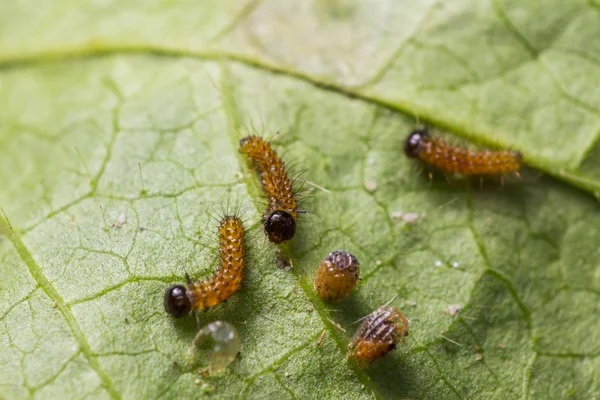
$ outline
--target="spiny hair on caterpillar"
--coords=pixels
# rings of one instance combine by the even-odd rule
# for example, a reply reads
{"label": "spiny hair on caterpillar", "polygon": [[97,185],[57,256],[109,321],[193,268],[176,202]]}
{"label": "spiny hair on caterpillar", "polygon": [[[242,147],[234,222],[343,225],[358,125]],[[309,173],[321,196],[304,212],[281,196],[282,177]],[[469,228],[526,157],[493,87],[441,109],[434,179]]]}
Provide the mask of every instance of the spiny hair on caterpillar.
{"label": "spiny hair on caterpillar", "polygon": [[213,267],[219,262],[220,242],[219,237],[220,223],[228,216],[241,219],[245,234],[255,228],[247,206],[238,200],[234,204],[230,204],[229,201],[216,205],[208,206],[205,215],[208,216],[209,227],[201,233],[198,230],[197,235],[194,239],[196,245],[209,250],[212,259],[208,267],[205,272],[211,272]]}
{"label": "spiny hair on caterpillar", "polygon": [[229,217],[236,218],[240,220],[244,230],[244,235],[246,239],[244,243],[246,243],[248,233],[252,231],[258,227],[256,221],[254,221],[247,206],[240,201],[230,204],[229,200],[225,203],[219,203],[218,206],[211,206],[206,212],[212,224],[210,225],[209,234],[204,237],[204,241],[199,244],[210,250],[213,255],[211,263],[207,270],[210,271],[219,261],[222,239],[219,235],[222,221]]}
{"label": "spiny hair on caterpillar", "polygon": [[[418,158],[426,164],[449,174],[461,176],[477,176],[481,178],[485,176],[499,176],[504,184],[504,176],[511,173],[520,178],[519,171],[523,164],[521,152],[504,150],[495,151],[489,150],[472,150],[468,148],[453,145],[437,137],[430,134],[428,127],[414,129],[405,140],[404,151],[409,158]],[[430,180],[433,175],[430,173]],[[482,184],[482,178],[479,183]]]}
{"label": "spiny hair on caterpillar", "polygon": [[[294,195],[295,193],[297,204],[297,213],[301,213],[310,214],[311,212],[302,206],[306,200],[312,197],[309,192],[304,187],[308,181],[302,177],[308,170],[308,168],[297,169],[298,166],[304,164],[304,160],[297,158],[287,158],[289,149],[285,148],[282,153],[274,151],[280,158],[291,181]],[[254,137],[260,138],[271,146],[278,141],[281,146],[281,139],[287,135],[287,131],[283,130],[279,130],[270,135],[264,135],[259,132],[265,132],[264,121],[261,117],[261,129],[257,130],[252,121],[247,125],[245,125],[245,132],[237,132],[241,138],[240,142],[247,138]],[[256,200],[254,201],[268,208],[269,202],[266,198],[263,200]]]}
{"label": "spiny hair on caterpillar", "polygon": [[394,307],[389,305],[396,297],[373,312],[356,322],[363,321],[349,344],[349,351],[348,355],[354,358],[363,366],[368,366],[376,359],[385,355],[396,348],[397,344],[401,343],[406,336],[408,336],[409,321],[399,310]]}
{"label": "spiny hair on caterpillar", "polygon": [[246,264],[245,255],[245,233],[242,221],[238,215],[224,215],[219,222],[219,258],[220,264],[219,268],[213,276],[202,281],[192,282],[188,276],[186,285],[174,285],[166,289],[164,299],[164,307],[166,312],[177,318],[181,318],[193,311],[212,307],[225,301],[240,289]]}
{"label": "spiny hair on caterpillar", "polygon": [[240,152],[247,157],[260,177],[263,189],[266,195],[267,203],[266,209],[263,213],[264,230],[271,242],[278,244],[288,241],[295,235],[297,214],[305,211],[300,207],[298,194],[301,189],[293,187],[303,173],[291,178],[289,169],[269,141],[258,135],[251,135],[240,139]]}
{"label": "spiny hair on caterpillar", "polygon": [[[293,192],[296,197],[297,208],[296,209],[296,213],[301,214],[314,214],[313,212],[304,208],[306,201],[313,198],[312,189],[305,189],[305,185],[309,182],[301,177],[308,171],[308,169],[294,170],[295,166],[300,165],[301,161],[291,166],[288,170],[293,188]],[[270,206],[269,198],[264,194],[261,198],[253,199],[254,203],[266,209]]]}
{"label": "spiny hair on caterpillar", "polygon": [[[398,298],[398,294],[395,294],[392,298],[382,305],[377,308],[383,308],[388,306]],[[372,312],[366,315],[365,315],[352,323],[354,324],[357,324],[362,321],[369,317],[372,313]]]}

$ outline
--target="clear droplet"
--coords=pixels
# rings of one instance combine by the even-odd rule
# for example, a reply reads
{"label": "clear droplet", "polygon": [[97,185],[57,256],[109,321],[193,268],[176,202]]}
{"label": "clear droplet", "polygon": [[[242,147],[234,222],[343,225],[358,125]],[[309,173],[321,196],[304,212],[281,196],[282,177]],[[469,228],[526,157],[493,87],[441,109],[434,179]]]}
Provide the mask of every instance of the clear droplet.
{"label": "clear droplet", "polygon": [[198,333],[195,338],[189,353],[193,360],[194,355],[198,349],[202,351],[209,362],[208,366],[204,372],[210,375],[223,371],[236,357],[240,350],[240,340],[236,328],[230,323],[223,321],[215,321],[203,327]]}

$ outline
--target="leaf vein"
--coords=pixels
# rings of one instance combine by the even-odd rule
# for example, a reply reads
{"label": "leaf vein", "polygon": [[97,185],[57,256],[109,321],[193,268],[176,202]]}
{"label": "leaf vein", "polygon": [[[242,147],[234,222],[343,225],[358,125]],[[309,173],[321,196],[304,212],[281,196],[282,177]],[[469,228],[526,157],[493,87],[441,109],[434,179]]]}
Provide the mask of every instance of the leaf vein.
{"label": "leaf vein", "polygon": [[78,342],[82,352],[88,363],[98,376],[109,395],[114,399],[120,399],[121,396],[114,386],[110,378],[104,371],[93,355],[91,348],[85,337],[85,336],[78,323],[71,311],[57,291],[43,273],[41,268],[37,263],[17,233],[10,224],[6,216],[2,215],[0,218],[0,231],[4,232],[15,248],[34,279],[47,295],[57,306],[64,318],[73,335]]}

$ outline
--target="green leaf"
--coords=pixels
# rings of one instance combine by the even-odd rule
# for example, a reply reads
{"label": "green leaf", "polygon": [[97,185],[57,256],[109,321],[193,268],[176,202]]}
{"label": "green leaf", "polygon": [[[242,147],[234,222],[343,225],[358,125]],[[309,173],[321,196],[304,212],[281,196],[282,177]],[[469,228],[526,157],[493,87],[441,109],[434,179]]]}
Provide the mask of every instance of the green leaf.
{"label": "green leaf", "polygon": [[[225,398],[588,399],[598,395],[600,367],[599,266],[600,209],[596,197],[600,191],[600,68],[600,4],[596,1],[376,1],[214,1],[86,3],[8,1],[0,15],[0,252],[0,398]],[[214,273],[215,223],[209,215],[226,203],[244,205],[249,245],[248,267],[243,289],[226,303],[199,315],[202,324],[221,318],[236,325],[242,341],[241,355],[222,376],[200,378],[186,354],[197,329],[195,319],[173,320],[162,310],[163,291],[169,284],[183,282],[186,271],[199,280]],[[533,170],[504,186],[434,177],[432,183],[402,153],[402,141],[418,119],[485,146],[519,149]],[[314,214],[300,215],[297,235],[285,249],[293,261],[291,272],[277,268],[275,248],[265,240],[259,221],[263,206],[258,179],[237,150],[238,142],[251,126],[272,140],[284,159],[304,170],[311,196],[305,205]],[[393,303],[411,320],[410,335],[398,349],[366,370],[345,359],[347,343],[358,325],[353,322],[397,295]],[[338,247],[353,252],[361,262],[362,280],[357,291],[339,306],[321,303],[311,286],[319,261]],[[400,211],[422,215],[410,225],[391,217]]]}

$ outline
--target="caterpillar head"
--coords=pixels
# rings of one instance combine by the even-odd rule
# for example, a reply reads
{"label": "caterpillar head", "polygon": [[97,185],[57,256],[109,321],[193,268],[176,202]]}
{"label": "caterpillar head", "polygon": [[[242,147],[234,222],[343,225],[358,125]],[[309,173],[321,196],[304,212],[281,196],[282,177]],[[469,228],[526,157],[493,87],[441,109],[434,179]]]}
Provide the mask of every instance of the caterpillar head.
{"label": "caterpillar head", "polygon": [[289,240],[294,236],[296,229],[296,223],[294,217],[290,214],[281,210],[276,210],[267,215],[264,221],[264,229],[270,241],[273,243],[279,244]]}
{"label": "caterpillar head", "polygon": [[418,129],[412,131],[406,140],[404,148],[404,151],[407,156],[413,158],[417,158],[422,149],[422,145],[429,136],[429,134],[426,128]]}
{"label": "caterpillar head", "polygon": [[187,296],[185,287],[181,285],[174,285],[167,288],[165,292],[164,301],[164,307],[166,312],[177,318],[185,317],[191,310],[191,302]]}

